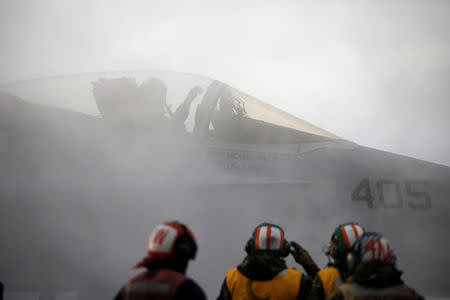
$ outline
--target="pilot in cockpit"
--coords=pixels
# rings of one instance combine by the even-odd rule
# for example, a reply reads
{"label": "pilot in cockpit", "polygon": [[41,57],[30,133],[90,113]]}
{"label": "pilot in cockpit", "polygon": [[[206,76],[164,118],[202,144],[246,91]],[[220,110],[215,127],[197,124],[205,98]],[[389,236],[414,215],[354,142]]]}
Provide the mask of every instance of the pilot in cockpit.
{"label": "pilot in cockpit", "polygon": [[197,95],[203,91],[198,87],[192,87],[185,99],[173,113],[166,101],[167,93],[167,87],[163,81],[157,78],[149,78],[144,80],[138,87],[134,78],[120,78],[118,79],[100,79],[93,82],[94,90],[93,90],[96,101],[103,118],[121,126],[132,127],[137,130],[143,129],[152,131],[167,130],[176,130],[181,132],[185,131],[184,123],[188,117],[191,104]]}
{"label": "pilot in cockpit", "polygon": [[209,134],[210,124],[214,129],[215,135],[225,138],[236,134],[236,127],[238,120],[245,116],[245,109],[243,105],[239,100],[234,98],[230,89],[228,86],[218,81],[214,81],[208,88],[203,98],[196,111],[194,133],[205,138]]}
{"label": "pilot in cockpit", "polygon": [[160,79],[154,78],[150,78],[143,81],[137,90],[137,93],[135,101],[132,106],[134,109],[133,113],[137,127],[154,128],[166,127],[170,117],[166,115],[167,105],[166,101],[167,91],[167,87]]}
{"label": "pilot in cockpit", "polygon": [[173,113],[166,101],[167,93],[167,87],[159,78],[149,78],[142,82],[138,89],[136,110],[137,122],[141,122],[137,126],[149,129],[173,129],[183,131],[185,131],[184,124],[189,114],[190,106],[197,95],[203,91],[198,86],[191,88],[185,99]]}

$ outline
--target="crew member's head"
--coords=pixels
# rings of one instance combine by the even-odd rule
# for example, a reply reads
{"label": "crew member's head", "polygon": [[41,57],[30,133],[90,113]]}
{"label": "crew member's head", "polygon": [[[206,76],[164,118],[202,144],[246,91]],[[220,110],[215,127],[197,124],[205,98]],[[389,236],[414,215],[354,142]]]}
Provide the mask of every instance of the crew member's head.
{"label": "crew member's head", "polygon": [[188,264],[188,261],[195,258],[197,250],[197,245],[193,233],[186,225],[176,221],[165,222],[157,226],[150,235],[148,245],[148,255],[141,262],[134,266],[135,269],[143,267],[152,268],[172,268],[183,273],[185,272]]}
{"label": "crew member's head", "polygon": [[363,227],[357,223],[353,222],[350,222],[337,226],[332,235],[330,243],[328,244],[327,253],[335,260],[345,259],[346,254],[350,251],[353,245],[356,241],[365,231]]}
{"label": "crew member's head", "polygon": [[361,237],[357,239],[352,248],[348,253],[346,259],[347,269],[351,274],[360,264],[387,264],[395,266],[396,257],[390,243],[387,238],[378,233],[364,233]]}
{"label": "crew member's head", "polygon": [[262,223],[255,228],[252,234],[252,236],[248,241],[246,245],[245,249],[249,256],[261,254],[262,253],[269,254],[280,257],[287,257],[290,252],[290,247],[289,243],[285,238],[285,234],[283,229],[279,226],[274,224],[266,223]]}

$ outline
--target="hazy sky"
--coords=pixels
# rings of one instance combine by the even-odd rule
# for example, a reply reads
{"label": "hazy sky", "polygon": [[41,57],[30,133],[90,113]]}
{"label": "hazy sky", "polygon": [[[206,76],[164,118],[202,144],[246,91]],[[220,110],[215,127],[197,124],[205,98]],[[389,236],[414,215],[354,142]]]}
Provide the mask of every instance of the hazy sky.
{"label": "hazy sky", "polygon": [[367,146],[435,162],[450,166],[450,116],[450,1],[292,1],[216,1],[206,0],[172,1],[130,0],[126,1],[2,0],[0,4],[0,83],[40,77],[85,72],[158,68],[202,74],[225,82],[346,139]]}

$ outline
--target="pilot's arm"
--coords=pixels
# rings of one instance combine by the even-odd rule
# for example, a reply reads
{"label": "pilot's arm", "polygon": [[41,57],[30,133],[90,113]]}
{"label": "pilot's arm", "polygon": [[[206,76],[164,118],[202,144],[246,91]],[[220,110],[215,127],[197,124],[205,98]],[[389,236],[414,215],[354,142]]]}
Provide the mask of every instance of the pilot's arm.
{"label": "pilot's arm", "polygon": [[215,108],[219,99],[221,91],[225,85],[218,81],[214,81],[207,89],[203,97],[201,103],[197,107],[195,115],[195,120],[194,133],[202,137],[207,136],[212,115]]}
{"label": "pilot's arm", "polygon": [[199,94],[203,91],[202,90],[199,86],[195,86],[190,90],[182,104],[177,108],[172,118],[176,121],[182,123],[184,123],[188,117],[190,108],[193,101],[197,96]]}

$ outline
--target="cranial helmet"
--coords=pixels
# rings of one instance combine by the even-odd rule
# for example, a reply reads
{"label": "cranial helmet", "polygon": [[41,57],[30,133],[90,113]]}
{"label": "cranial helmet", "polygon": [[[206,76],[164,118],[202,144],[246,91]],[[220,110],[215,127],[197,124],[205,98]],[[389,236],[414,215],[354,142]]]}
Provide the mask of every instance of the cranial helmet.
{"label": "cranial helmet", "polygon": [[167,93],[167,88],[163,81],[158,78],[149,78],[145,80],[144,80],[139,87],[140,92],[154,93],[158,93],[157,94],[165,97]]}
{"label": "cranial helmet", "polygon": [[357,223],[353,222],[342,224],[336,227],[333,234],[331,238],[331,242],[335,245],[337,253],[343,254],[349,251],[355,242],[365,231],[363,227]]}
{"label": "cranial helmet", "polygon": [[161,80],[157,78],[150,78],[143,81],[139,87],[138,90],[139,99],[144,101],[145,107],[148,109],[157,110],[161,110],[161,112],[164,112],[165,108],[167,92],[167,88],[165,84]]}
{"label": "cranial helmet", "polygon": [[268,223],[262,223],[255,228],[253,232],[252,236],[247,243],[246,250],[249,254],[253,248],[257,252],[269,252],[278,255],[282,257],[288,257],[290,248],[289,242],[285,238],[284,230],[279,226],[274,224]]}
{"label": "cranial helmet", "polygon": [[393,250],[390,243],[387,238],[378,233],[364,233],[354,244],[351,250],[347,255],[347,262],[348,270],[352,271],[358,264],[362,263],[366,263],[376,261],[391,264],[395,264],[396,258]]}
{"label": "cranial helmet", "polygon": [[166,222],[159,225],[154,229],[150,235],[148,245],[148,256],[144,260],[137,264],[134,268],[144,267],[155,259],[165,260],[174,258],[179,259],[185,259],[187,260],[196,258],[197,246],[193,233],[186,225],[176,221],[171,222]]}

